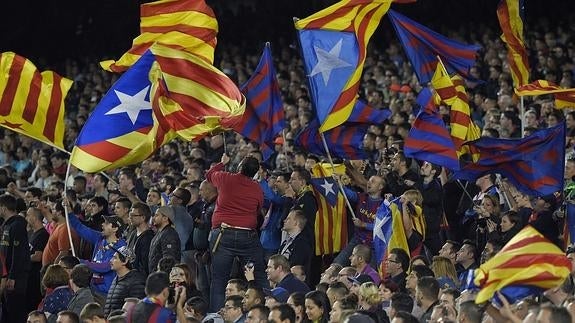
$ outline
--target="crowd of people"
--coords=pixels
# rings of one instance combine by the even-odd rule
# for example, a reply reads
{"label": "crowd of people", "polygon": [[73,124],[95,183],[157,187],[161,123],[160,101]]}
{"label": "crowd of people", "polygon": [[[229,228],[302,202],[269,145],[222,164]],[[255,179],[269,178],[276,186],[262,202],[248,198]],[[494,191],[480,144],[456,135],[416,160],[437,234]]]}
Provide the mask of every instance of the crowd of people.
{"label": "crowd of people", "polygon": [[[418,109],[415,99],[425,84],[420,85],[396,38],[388,37],[369,46],[360,94],[372,107],[390,109],[392,116],[384,123],[371,126],[361,145],[370,157],[363,162],[345,161],[344,190],[357,216],[348,218],[349,240],[336,255],[315,255],[315,229],[319,204],[310,187],[312,167],[327,160],[294,146],[294,139],[314,116],[301,59],[288,36],[272,44],[287,129],[276,139],[274,155],[265,161],[258,145],[232,132],[207,137],[197,142],[171,142],[140,164],[95,174],[85,173],[72,166],[67,174],[68,155],[28,138],[3,129],[0,150],[0,215],[3,223],[0,243],[2,322],[366,322],[575,322],[575,289],[572,276],[562,285],[512,304],[474,304],[474,291],[464,290],[465,273],[493,257],[522,228],[530,224],[556,245],[563,246],[563,205],[571,200],[575,183],[575,160],[569,155],[575,143],[575,111],[556,109],[552,97],[527,98],[523,116],[514,95],[505,46],[496,29],[480,24],[475,31],[456,35],[465,41],[481,44],[483,48],[471,73],[486,82],[466,84],[473,118],[485,137],[518,138],[565,121],[567,129],[565,191],[546,196],[528,196],[494,173],[468,183],[455,181],[445,169],[431,163],[406,157],[402,148]],[[531,79],[545,79],[571,89],[575,70],[575,32],[570,24],[543,22],[528,29],[526,37],[531,69]],[[62,74],[76,81],[66,100],[66,147],[69,151],[91,112],[118,76],[101,70],[95,60],[66,60]],[[375,213],[380,205],[394,200],[399,205],[409,250],[390,249],[383,265],[376,262],[373,244]],[[259,59],[256,48],[220,40],[217,55],[218,67],[240,85],[248,79]],[[566,248],[566,254],[575,270],[575,248]],[[440,113],[449,125],[449,108],[440,105]]]}

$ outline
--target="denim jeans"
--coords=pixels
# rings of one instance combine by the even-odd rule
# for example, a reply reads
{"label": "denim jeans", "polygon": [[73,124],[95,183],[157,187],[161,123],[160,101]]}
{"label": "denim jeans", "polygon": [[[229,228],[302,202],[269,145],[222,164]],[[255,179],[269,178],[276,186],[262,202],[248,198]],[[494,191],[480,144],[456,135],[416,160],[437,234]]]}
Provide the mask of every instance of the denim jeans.
{"label": "denim jeans", "polygon": [[[263,249],[256,231],[241,230],[235,229],[222,229],[218,228],[211,231],[209,239],[212,253],[210,295],[210,312],[216,312],[225,305],[225,288],[229,279],[234,259],[238,258],[242,267],[249,261],[254,263],[254,271],[255,281],[258,286],[266,289],[269,285],[266,277],[264,259]],[[221,231],[221,235],[216,249],[213,253],[215,243]]]}

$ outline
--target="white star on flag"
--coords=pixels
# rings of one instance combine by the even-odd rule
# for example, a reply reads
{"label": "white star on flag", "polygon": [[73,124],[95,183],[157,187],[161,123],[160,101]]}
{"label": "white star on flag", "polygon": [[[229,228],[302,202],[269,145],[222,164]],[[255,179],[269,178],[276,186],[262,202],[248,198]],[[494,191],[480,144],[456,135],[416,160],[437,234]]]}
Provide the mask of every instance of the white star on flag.
{"label": "white star on flag", "polygon": [[148,85],[138,93],[132,96],[122,92],[115,90],[114,91],[121,103],[112,109],[105,113],[105,115],[117,114],[122,113],[127,113],[129,118],[134,126],[141,110],[151,110],[152,108],[150,101],[147,101],[145,98],[150,86]]}
{"label": "white star on flag", "polygon": [[329,52],[324,49],[314,46],[314,48],[318,61],[314,67],[310,75],[311,76],[321,73],[325,86],[329,83],[330,74],[333,69],[347,67],[352,65],[346,62],[339,58],[342,46],[343,39],[340,39],[337,43]]}
{"label": "white star on flag", "polygon": [[333,188],[334,184],[333,183],[329,183],[326,179],[324,179],[324,183],[320,185],[325,191],[325,196],[329,196],[330,192],[331,193],[335,195],[335,192]]}
{"label": "white star on flag", "polygon": [[375,219],[374,227],[373,229],[374,237],[377,237],[387,245],[388,243],[384,231],[383,233],[383,228],[385,225],[391,218],[390,216],[384,216],[384,218],[382,219]]}

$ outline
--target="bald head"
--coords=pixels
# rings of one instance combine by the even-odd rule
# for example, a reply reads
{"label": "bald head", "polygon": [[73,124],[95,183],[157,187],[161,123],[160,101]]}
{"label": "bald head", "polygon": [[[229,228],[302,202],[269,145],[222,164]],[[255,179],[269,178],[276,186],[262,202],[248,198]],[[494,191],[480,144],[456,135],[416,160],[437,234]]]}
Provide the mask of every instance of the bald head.
{"label": "bald head", "polygon": [[211,183],[206,180],[204,180],[200,185],[199,190],[199,194],[202,199],[209,202],[213,201],[217,195],[217,190],[215,186]]}

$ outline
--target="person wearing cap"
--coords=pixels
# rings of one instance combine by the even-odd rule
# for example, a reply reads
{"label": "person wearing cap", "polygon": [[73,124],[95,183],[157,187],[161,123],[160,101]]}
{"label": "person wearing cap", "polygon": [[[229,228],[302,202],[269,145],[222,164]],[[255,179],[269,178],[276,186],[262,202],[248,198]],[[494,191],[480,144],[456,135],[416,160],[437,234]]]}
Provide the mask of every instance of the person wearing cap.
{"label": "person wearing cap", "polygon": [[122,309],[122,307],[126,298],[145,298],[145,292],[144,290],[146,277],[141,272],[133,269],[133,263],[135,260],[135,253],[126,246],[123,246],[116,250],[114,255],[110,262],[112,270],[116,273],[116,277],[114,279],[108,292],[104,308],[105,315],[108,316],[113,310]]}
{"label": "person wearing cap", "polygon": [[350,293],[354,294],[359,297],[359,287],[363,284],[369,282],[373,283],[373,279],[368,275],[364,274],[358,274],[357,276],[353,277],[347,277],[348,280],[351,284],[351,288],[349,289]]}
{"label": "person wearing cap", "polygon": [[216,311],[223,306],[226,282],[229,280],[234,259],[238,258],[240,263],[244,264],[250,261],[254,262],[254,273],[256,283],[261,287],[267,287],[268,283],[264,273],[264,253],[256,230],[258,217],[263,206],[263,193],[258,183],[252,179],[259,170],[260,166],[258,160],[252,157],[245,157],[239,164],[237,173],[228,172],[224,170],[225,166],[230,160],[229,155],[223,154],[220,162],[211,167],[206,174],[206,179],[215,186],[218,192],[215,209],[212,218],[212,223],[210,235],[210,246],[212,258],[212,268],[216,269],[211,271],[210,306],[212,311]]}
{"label": "person wearing cap", "polygon": [[117,216],[104,216],[104,222],[101,227],[101,232],[96,231],[81,223],[77,216],[71,212],[70,204],[66,199],[64,203],[69,213],[69,224],[76,232],[80,237],[94,246],[94,251],[90,260],[82,259],[81,262],[87,265],[94,273],[92,281],[92,286],[96,297],[106,298],[109,289],[116,275],[110,266],[110,262],[116,250],[126,245],[126,241],[120,238],[124,222]]}
{"label": "person wearing cap", "polygon": [[156,234],[151,241],[150,246],[148,262],[148,272],[155,272],[159,262],[163,257],[170,256],[178,262],[181,260],[181,242],[178,234],[174,227],[175,213],[172,207],[166,206],[161,206],[156,212],[153,218],[153,223],[157,230]]}
{"label": "person wearing cap", "polygon": [[290,293],[284,288],[280,287],[275,287],[277,288],[269,289],[264,289],[265,301],[265,306],[269,308],[271,308],[277,305],[284,303],[286,303],[288,298],[289,298]]}
{"label": "person wearing cap", "polygon": [[269,258],[266,271],[268,280],[276,284],[276,287],[281,287],[286,289],[290,294],[295,292],[299,292],[306,293],[310,290],[308,286],[303,282],[297,279],[291,272],[290,268],[291,268],[290,264],[288,260],[285,256],[281,255],[274,255]]}
{"label": "person wearing cap", "polygon": [[558,226],[554,218],[553,213],[559,207],[558,197],[554,194],[550,194],[538,198],[535,204],[533,212],[529,219],[529,224],[551,241],[557,245],[560,246]]}

